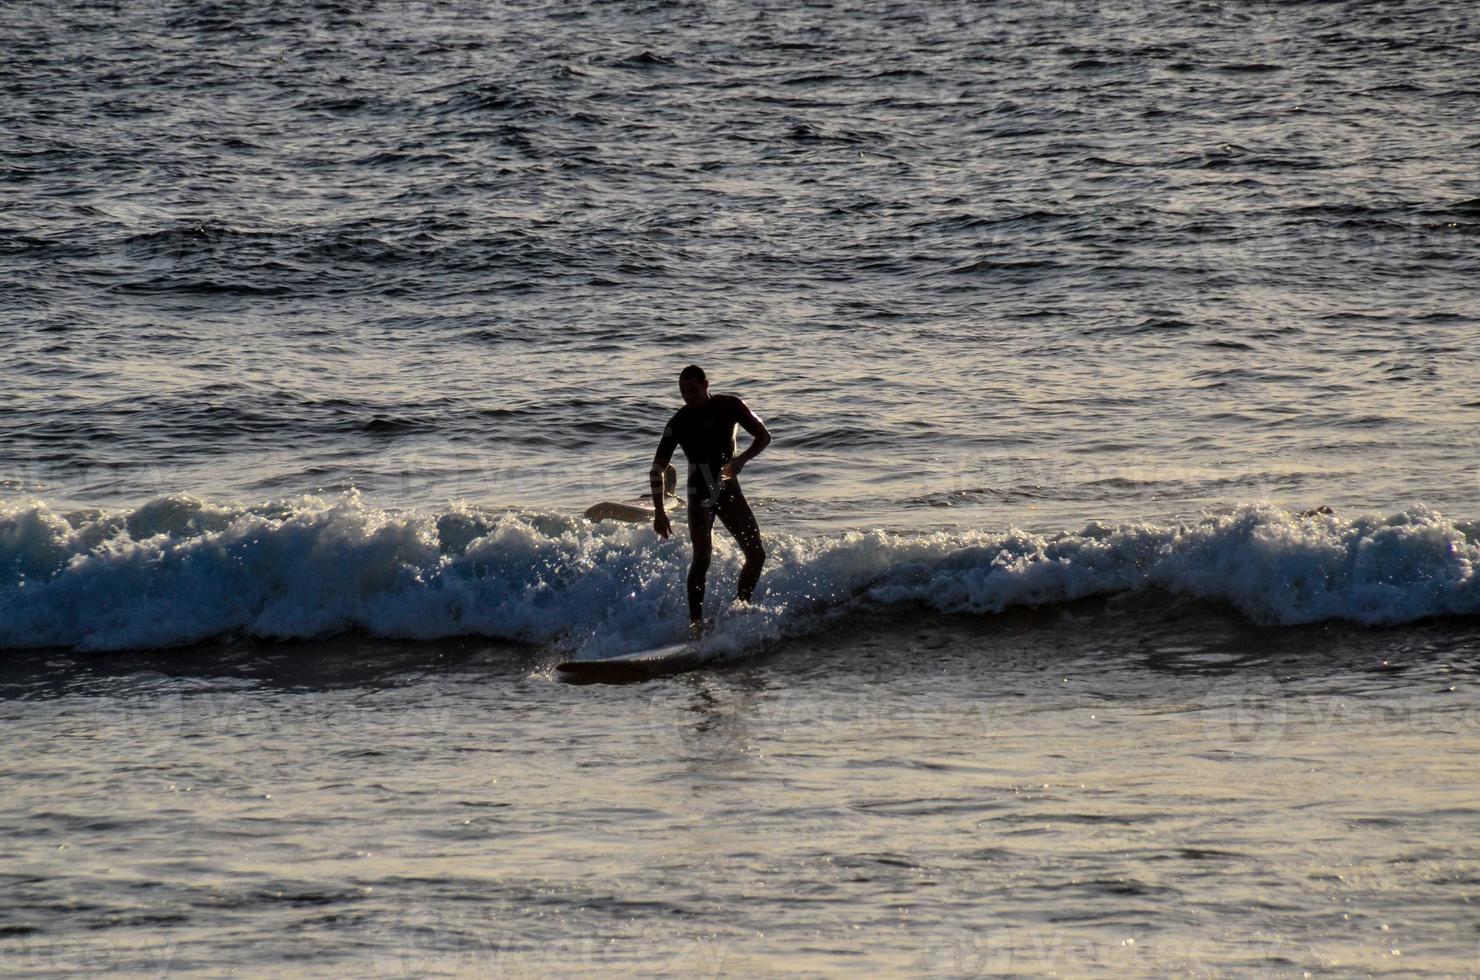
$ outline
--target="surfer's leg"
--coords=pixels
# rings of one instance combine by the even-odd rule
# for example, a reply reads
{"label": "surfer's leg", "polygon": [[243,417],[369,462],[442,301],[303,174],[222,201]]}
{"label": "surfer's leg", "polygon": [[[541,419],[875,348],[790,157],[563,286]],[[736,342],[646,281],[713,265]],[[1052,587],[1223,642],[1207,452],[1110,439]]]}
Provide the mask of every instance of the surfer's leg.
{"label": "surfer's leg", "polygon": [[712,549],[712,527],[715,509],[707,505],[707,500],[690,497],[688,509],[688,520],[693,554],[687,580],[687,594],[691,622],[700,622],[702,618],[706,576],[711,561]]}
{"label": "surfer's leg", "polygon": [[715,508],[715,512],[740,546],[745,557],[745,562],[740,573],[737,588],[737,600],[749,603],[759,578],[766,556],[761,540],[758,524],[753,512],[738,486],[734,485],[732,489],[724,494]]}

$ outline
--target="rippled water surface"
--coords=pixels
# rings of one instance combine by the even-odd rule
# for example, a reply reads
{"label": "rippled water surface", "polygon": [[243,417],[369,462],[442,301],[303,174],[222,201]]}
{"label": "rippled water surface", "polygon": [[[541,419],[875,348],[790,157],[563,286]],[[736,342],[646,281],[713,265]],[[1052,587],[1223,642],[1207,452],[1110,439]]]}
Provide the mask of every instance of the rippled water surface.
{"label": "rippled water surface", "polygon": [[[1474,917],[1477,709],[1480,134],[1480,21],[1468,2],[1070,2],[186,2],[0,3],[0,666],[0,975],[572,975],[1473,975],[1480,969]],[[755,607],[728,608],[738,557],[722,537],[712,575],[717,658],[706,670],[632,686],[578,686],[556,680],[555,661],[639,649],[682,634],[685,543],[579,517],[589,503],[639,494],[683,365],[696,360],[764,417],[776,441],[744,474],[771,556]]]}
{"label": "rippled water surface", "polygon": [[673,404],[676,367],[706,362],[718,387],[746,395],[779,437],[758,488],[780,518],[816,526],[1169,516],[1244,497],[1384,509],[1415,503],[1465,510],[1473,499],[1477,305],[1476,20],[1467,3],[1159,4],[404,3],[203,5],[125,2],[5,6],[4,100],[22,126],[5,128],[5,331],[14,343],[3,423],[17,490],[94,504],[185,491],[250,499],[353,485],[405,506],[460,499],[581,509],[597,494],[642,491],[642,467]]}
{"label": "rippled water surface", "polygon": [[271,650],[253,646],[188,654],[93,659],[61,675],[45,658],[10,660],[3,713],[13,744],[4,816],[7,891],[2,949],[9,974],[61,972],[87,962],[144,973],[152,961],[178,971],[411,976],[614,970],[671,975],[886,972],[916,975],[1463,975],[1475,971],[1476,941],[1467,902],[1480,866],[1474,839],[1475,629],[1431,628],[1394,636],[1338,628],[1265,634],[1226,616],[1186,607],[1157,612],[1108,607],[980,621],[861,622],[810,644],[729,669],[631,687],[579,687],[550,681],[548,661],[478,642],[409,649],[358,642]]}

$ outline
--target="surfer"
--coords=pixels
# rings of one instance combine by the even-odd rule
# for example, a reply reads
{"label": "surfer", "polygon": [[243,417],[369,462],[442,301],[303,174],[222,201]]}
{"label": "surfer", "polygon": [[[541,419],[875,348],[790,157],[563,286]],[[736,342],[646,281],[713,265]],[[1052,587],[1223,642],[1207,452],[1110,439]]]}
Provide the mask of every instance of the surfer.
{"label": "surfer", "polygon": [[[687,488],[689,526],[693,555],[687,579],[687,592],[691,629],[702,630],[705,582],[712,555],[712,525],[717,516],[742,549],[746,558],[738,579],[737,600],[749,603],[766,557],[757,522],[737,479],[744,466],[767,447],[772,439],[763,422],[736,395],[710,394],[704,370],[691,364],[680,373],[679,386],[684,403],[665,428],[649,473],[654,510],[654,530],[665,539],[673,530],[664,506],[663,477],[676,445],[683,449],[689,465]],[[746,450],[736,456],[736,429],[737,424],[753,438]]]}
{"label": "surfer", "polygon": [[[608,520],[635,523],[644,523],[654,518],[654,509],[646,499],[631,503],[606,501],[593,505],[584,512],[584,517],[593,522]],[[676,498],[677,477],[676,469],[668,464],[663,470],[663,497],[675,509],[683,509],[683,503]]]}

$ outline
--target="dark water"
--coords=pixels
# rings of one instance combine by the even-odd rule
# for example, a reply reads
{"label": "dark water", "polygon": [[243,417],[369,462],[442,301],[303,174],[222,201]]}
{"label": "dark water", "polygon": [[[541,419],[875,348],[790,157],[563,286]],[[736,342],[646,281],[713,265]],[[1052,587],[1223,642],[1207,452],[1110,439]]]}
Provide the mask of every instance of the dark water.
{"label": "dark water", "polygon": [[[0,975],[521,975],[1474,975],[1480,968],[1474,920],[1479,566],[1480,196],[1480,21],[1469,3],[467,3],[0,3],[0,648]],[[555,680],[554,662],[668,641],[682,628],[684,543],[579,518],[587,504],[639,494],[683,364],[696,361],[764,416],[777,441],[745,471],[771,557],[756,607],[727,609],[737,556],[721,539],[710,591],[726,656],[711,669],[632,687],[576,687]]]}
{"label": "dark water", "polygon": [[251,499],[354,486],[402,506],[440,505],[449,499],[581,509],[595,496],[636,492],[683,362],[705,361],[718,388],[742,392],[779,434],[764,483],[781,513],[805,525],[938,525],[944,503],[966,524],[1178,516],[1245,498],[1390,510],[1420,502],[1473,518],[1479,190],[1474,66],[1480,29],[1468,3],[946,3],[942,4],[602,3],[119,3],[4,6],[4,130],[4,330],[13,341],[4,422],[13,489],[60,502],[130,502],[180,492]]}
{"label": "dark water", "polygon": [[6,884],[0,951],[8,976],[117,970],[129,974],[455,976],[512,974],[827,975],[868,971],[917,976],[1074,975],[1465,975],[1475,970],[1476,941],[1467,902],[1480,858],[1474,843],[1477,637],[1473,625],[1412,628],[1401,635],[1326,627],[1272,634],[1214,610],[1090,605],[999,619],[866,620],[728,669],[633,687],[576,687],[549,680],[549,658],[476,641],[410,647],[364,641],[74,659],[11,655],[4,670]]}

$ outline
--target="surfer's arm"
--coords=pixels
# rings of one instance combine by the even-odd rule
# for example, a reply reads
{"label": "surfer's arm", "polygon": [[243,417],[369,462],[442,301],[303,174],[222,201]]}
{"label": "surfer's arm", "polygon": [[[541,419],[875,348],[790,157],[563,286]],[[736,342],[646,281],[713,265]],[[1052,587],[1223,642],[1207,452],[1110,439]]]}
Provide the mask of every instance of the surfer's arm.
{"label": "surfer's arm", "polygon": [[671,428],[666,428],[654,457],[650,471],[650,491],[655,509],[661,515],[664,511],[665,483],[664,474],[670,462],[676,443]]}
{"label": "surfer's arm", "polygon": [[650,469],[650,490],[654,508],[654,530],[662,537],[668,537],[671,532],[671,524],[665,512],[665,499],[664,472],[670,462],[677,440],[670,424],[664,431]]}
{"label": "surfer's arm", "polygon": [[771,436],[763,421],[738,398],[739,408],[738,424],[752,437],[749,446],[725,465],[724,472],[725,477],[735,477],[748,462],[763,451],[771,443]]}

